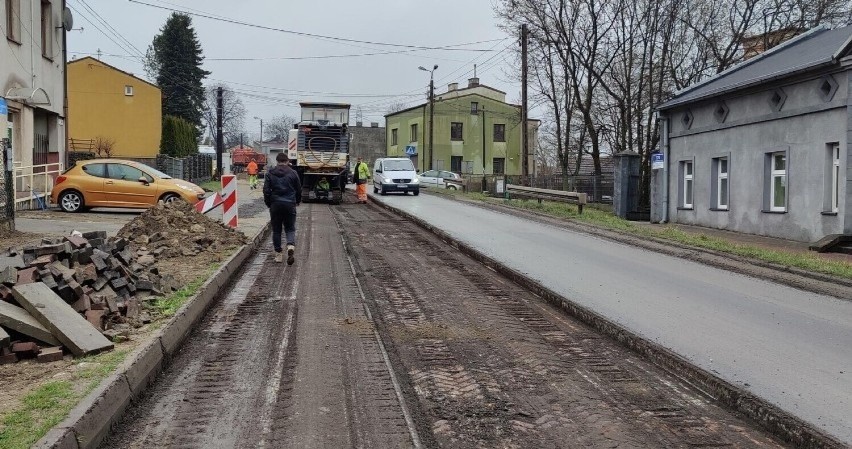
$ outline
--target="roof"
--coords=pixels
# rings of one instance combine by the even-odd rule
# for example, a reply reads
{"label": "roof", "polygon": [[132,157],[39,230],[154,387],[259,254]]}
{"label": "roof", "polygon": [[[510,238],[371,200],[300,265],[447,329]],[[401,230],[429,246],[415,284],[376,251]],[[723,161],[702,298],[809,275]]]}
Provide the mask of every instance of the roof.
{"label": "roof", "polygon": [[159,86],[140,78],[129,72],[127,72],[90,56],[87,56],[82,58],[73,60],[67,63],[67,65],[77,64],[83,61],[93,62],[121,73],[151,86],[159,90],[160,90]]}
{"label": "roof", "polygon": [[350,109],[352,105],[345,103],[341,103],[319,102],[299,102],[300,106],[303,107],[329,108],[338,109]]}
{"label": "roof", "polygon": [[[475,92],[471,92],[449,98],[438,98],[436,95],[435,102],[437,104],[443,102],[448,102],[462,98],[474,96],[504,104],[518,109],[523,106],[504,102],[502,102]],[[428,105],[428,101],[424,103],[387,114],[383,117],[387,118],[389,117],[421,108],[423,108]],[[527,120],[536,120],[531,118]]]}
{"label": "roof", "polygon": [[852,42],[852,25],[832,30],[822,26],[813,29],[765,52],[730,68],[704,81],[677,92],[673,98],[659,106],[659,110],[667,109],[757,85],[768,81],[785,77],[823,67],[837,64],[840,58],[846,54]]}

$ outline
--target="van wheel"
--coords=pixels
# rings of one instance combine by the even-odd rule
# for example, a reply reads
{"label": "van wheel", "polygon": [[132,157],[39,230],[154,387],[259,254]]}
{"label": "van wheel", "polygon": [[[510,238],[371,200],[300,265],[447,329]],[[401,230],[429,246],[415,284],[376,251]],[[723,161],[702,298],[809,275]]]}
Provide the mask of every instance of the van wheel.
{"label": "van wheel", "polygon": [[415,190],[414,192],[413,190],[413,195],[416,196],[418,196],[420,192],[419,190]]}
{"label": "van wheel", "polygon": [[387,195],[387,193],[383,187],[380,192],[381,195],[383,196]]}
{"label": "van wheel", "polygon": [[374,186],[373,190],[374,194],[375,194],[379,193],[379,189],[378,188]]}

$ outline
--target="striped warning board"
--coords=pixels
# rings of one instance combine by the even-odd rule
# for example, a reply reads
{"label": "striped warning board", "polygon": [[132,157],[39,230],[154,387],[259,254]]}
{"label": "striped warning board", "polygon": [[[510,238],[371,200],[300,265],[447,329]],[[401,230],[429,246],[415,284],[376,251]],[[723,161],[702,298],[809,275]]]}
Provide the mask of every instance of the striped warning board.
{"label": "striped warning board", "polygon": [[222,175],[221,180],[222,188],[221,195],[223,199],[223,221],[225,225],[235,229],[238,224],[238,209],[237,186],[237,180],[235,175]]}
{"label": "striped warning board", "polygon": [[219,192],[214,192],[213,194],[195,204],[195,209],[200,213],[205,214],[210,211],[223,204],[223,199]]}

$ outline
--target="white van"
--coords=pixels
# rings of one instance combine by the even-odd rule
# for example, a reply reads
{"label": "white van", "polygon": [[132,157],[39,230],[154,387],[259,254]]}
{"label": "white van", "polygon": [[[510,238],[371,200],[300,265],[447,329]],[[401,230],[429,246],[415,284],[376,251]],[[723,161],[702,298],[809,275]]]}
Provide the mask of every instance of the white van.
{"label": "white van", "polygon": [[380,158],[376,160],[374,164],[373,175],[374,193],[380,193],[384,195],[389,192],[412,192],[415,196],[419,195],[420,187],[419,179],[414,166],[410,159],[401,157],[399,158]]}

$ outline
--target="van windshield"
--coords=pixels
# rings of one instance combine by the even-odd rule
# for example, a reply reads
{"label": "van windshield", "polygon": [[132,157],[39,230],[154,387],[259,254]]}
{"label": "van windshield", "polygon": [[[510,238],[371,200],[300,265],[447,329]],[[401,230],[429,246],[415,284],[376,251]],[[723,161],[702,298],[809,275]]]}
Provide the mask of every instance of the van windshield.
{"label": "van windshield", "polygon": [[388,160],[383,162],[383,171],[414,171],[414,166],[410,160]]}

